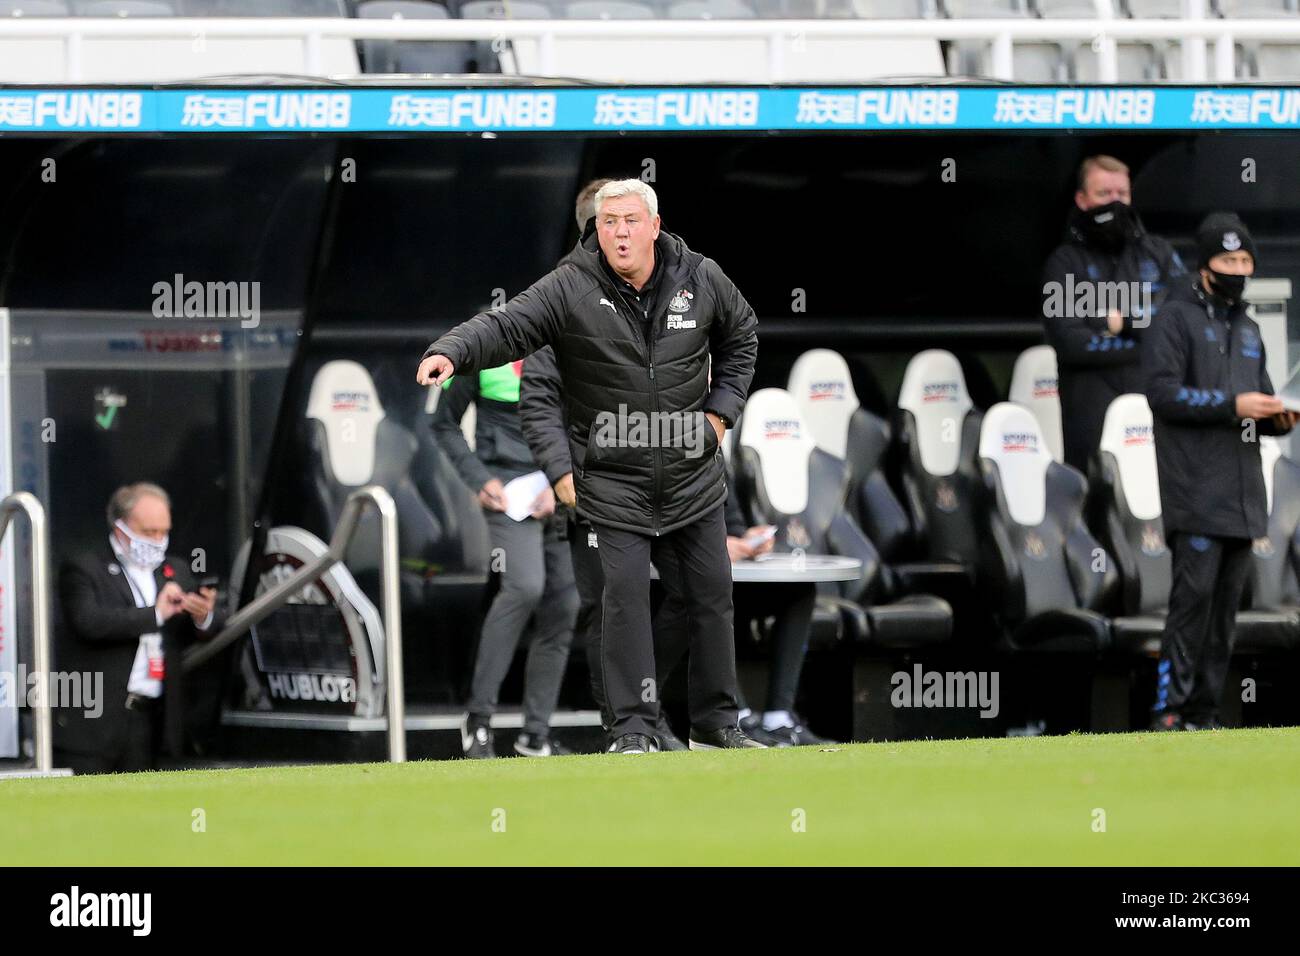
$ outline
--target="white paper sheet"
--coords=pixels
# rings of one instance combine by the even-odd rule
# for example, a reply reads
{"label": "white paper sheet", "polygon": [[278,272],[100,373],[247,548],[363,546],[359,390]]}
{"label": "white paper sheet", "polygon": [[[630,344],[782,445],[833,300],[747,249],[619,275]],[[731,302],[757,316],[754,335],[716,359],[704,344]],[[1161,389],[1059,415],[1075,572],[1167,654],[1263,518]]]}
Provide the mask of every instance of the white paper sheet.
{"label": "white paper sheet", "polygon": [[549,483],[544,473],[539,470],[511,480],[504,487],[506,502],[506,514],[515,521],[525,520],[532,514],[533,504],[539,494],[548,487]]}

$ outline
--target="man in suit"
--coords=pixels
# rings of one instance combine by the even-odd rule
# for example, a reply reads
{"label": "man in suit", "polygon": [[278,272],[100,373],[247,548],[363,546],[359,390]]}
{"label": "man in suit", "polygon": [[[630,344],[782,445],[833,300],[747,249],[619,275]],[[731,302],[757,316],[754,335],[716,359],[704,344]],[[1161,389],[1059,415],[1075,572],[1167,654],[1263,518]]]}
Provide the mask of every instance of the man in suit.
{"label": "man in suit", "polygon": [[219,630],[215,588],[196,588],[187,561],[166,553],[171,524],[170,498],[158,485],[142,482],[120,487],[110,498],[107,511],[110,534],[101,546],[69,559],[61,570],[60,593],[65,623],[56,648],[60,670],[103,673],[105,696],[102,714],[95,719],[76,709],[56,711],[58,763],[80,773],[147,770],[155,768],[160,751],[181,756],[184,713],[180,670],[181,650],[197,637],[205,637]]}

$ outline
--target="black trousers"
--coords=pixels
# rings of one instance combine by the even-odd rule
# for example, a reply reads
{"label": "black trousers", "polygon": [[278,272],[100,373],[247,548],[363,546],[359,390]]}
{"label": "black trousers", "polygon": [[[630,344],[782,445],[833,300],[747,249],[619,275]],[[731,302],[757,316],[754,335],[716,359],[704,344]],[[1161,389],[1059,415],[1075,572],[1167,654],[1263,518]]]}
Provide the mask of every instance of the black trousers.
{"label": "black trousers", "polygon": [[1233,644],[1236,617],[1250,571],[1252,556],[1250,539],[1222,538],[1176,532],[1169,535],[1172,554],[1172,581],[1167,618],[1162,640],[1155,713],[1174,712],[1191,721],[1203,720],[1216,715],[1226,678]]}
{"label": "black trousers", "polygon": [[156,769],[162,740],[162,719],[161,700],[146,709],[126,710],[123,719],[125,727],[119,746],[112,752],[90,754],[62,749],[55,750],[55,766],[71,768],[76,774],[143,771]]}
{"label": "black trousers", "polygon": [[738,584],[735,589],[735,616],[738,628],[742,633],[752,619],[774,618],[771,634],[772,658],[770,662],[766,711],[794,711],[797,691],[808,643],[816,596],[815,585],[803,583],[751,584]]}
{"label": "black trousers", "polygon": [[604,579],[602,618],[601,664],[606,700],[611,716],[610,737],[631,733],[652,734],[658,715],[661,688],[653,636],[650,591],[650,565],[657,567],[667,598],[679,602],[689,626],[688,703],[692,728],[703,732],[736,725],[738,714],[734,646],[731,567],[727,549],[722,505],[688,525],[657,537],[601,525],[596,527],[597,543]]}
{"label": "black trousers", "polygon": [[[569,537],[574,573],[579,599],[575,636],[582,642],[590,676],[592,693],[601,713],[602,726],[608,733],[613,722],[604,687],[601,662],[602,627],[601,610],[603,600],[604,578],[595,528],[588,522],[575,516],[570,519]],[[664,688],[671,673],[688,651],[689,637],[686,611],[679,598],[668,594],[661,587],[652,596],[652,622],[657,688]],[[664,555],[670,573],[675,575],[677,564],[675,555]]]}

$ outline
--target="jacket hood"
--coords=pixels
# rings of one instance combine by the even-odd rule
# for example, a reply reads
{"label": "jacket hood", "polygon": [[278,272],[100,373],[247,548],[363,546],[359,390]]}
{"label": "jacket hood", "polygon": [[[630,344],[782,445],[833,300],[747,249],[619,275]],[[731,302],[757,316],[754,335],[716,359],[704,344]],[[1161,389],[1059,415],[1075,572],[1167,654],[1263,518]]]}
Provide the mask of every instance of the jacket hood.
{"label": "jacket hood", "polygon": [[[703,261],[704,256],[691,250],[680,237],[662,229],[655,242],[655,254],[664,260],[663,283],[673,284],[694,272]],[[567,255],[561,260],[561,264],[572,264],[604,285],[609,284],[609,278],[601,264],[602,255],[597,235],[594,229],[584,235]]]}

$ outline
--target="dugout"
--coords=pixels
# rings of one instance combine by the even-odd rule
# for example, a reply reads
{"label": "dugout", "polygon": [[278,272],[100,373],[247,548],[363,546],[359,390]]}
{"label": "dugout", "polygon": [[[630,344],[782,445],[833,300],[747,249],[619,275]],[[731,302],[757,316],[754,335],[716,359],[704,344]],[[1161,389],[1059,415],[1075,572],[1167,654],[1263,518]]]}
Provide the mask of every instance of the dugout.
{"label": "dugout", "polygon": [[[302,427],[313,375],[332,358],[365,365],[387,414],[415,434],[425,427],[426,395],[411,381],[420,352],[436,334],[545,273],[574,242],[573,196],[594,176],[646,176],[660,194],[664,226],[721,264],[760,314],[760,358],[754,388],[784,385],[793,360],[808,347],[832,347],[846,354],[863,405],[884,415],[893,407],[906,359],[923,348],[943,347],[959,355],[976,406],[1002,401],[1019,351],[1042,341],[1038,312],[1039,269],[1061,234],[1079,160],[1098,151],[1117,155],[1132,167],[1135,202],[1147,226],[1189,256],[1193,226],[1211,209],[1236,209],[1258,237],[1261,276],[1300,282],[1300,188],[1293,175],[1300,123],[1260,113],[1252,124],[1076,122],[954,129],[915,113],[873,128],[791,128],[789,120],[741,127],[702,123],[597,129],[589,122],[509,129],[486,110],[484,126],[398,131],[359,121],[342,128],[188,130],[165,122],[166,110],[187,91],[158,88],[140,91],[157,128],[96,128],[93,113],[71,110],[66,128],[0,126],[0,310],[7,312],[9,394],[3,436],[11,457],[10,488],[35,491],[50,511],[54,563],[103,534],[103,505],[114,486],[146,476],[165,485],[175,498],[175,546],[202,552],[223,583],[258,514],[329,537],[303,481],[308,458]],[[406,684],[411,704],[455,709],[465,679],[474,600],[461,594],[469,612],[452,616],[406,607]],[[259,323],[249,328],[240,317],[159,315],[158,282],[257,283]],[[192,732],[206,752],[242,755],[219,731],[218,710],[235,706],[230,654],[200,673],[207,693],[196,702]],[[574,654],[562,707],[589,709],[581,654]],[[1275,349],[1285,328],[1285,368],[1300,357],[1300,328],[1290,315],[1276,325]],[[470,547],[440,571],[486,576],[480,554]],[[458,509],[471,508],[442,461],[439,492]],[[568,94],[595,97],[599,90],[558,88],[562,118]],[[997,88],[961,87],[955,96],[998,95]],[[397,95],[402,90],[370,88],[328,94]],[[17,634],[31,611],[18,603]],[[1160,95],[1191,96],[1190,89],[1168,87]],[[761,98],[800,91],[763,89]]]}

